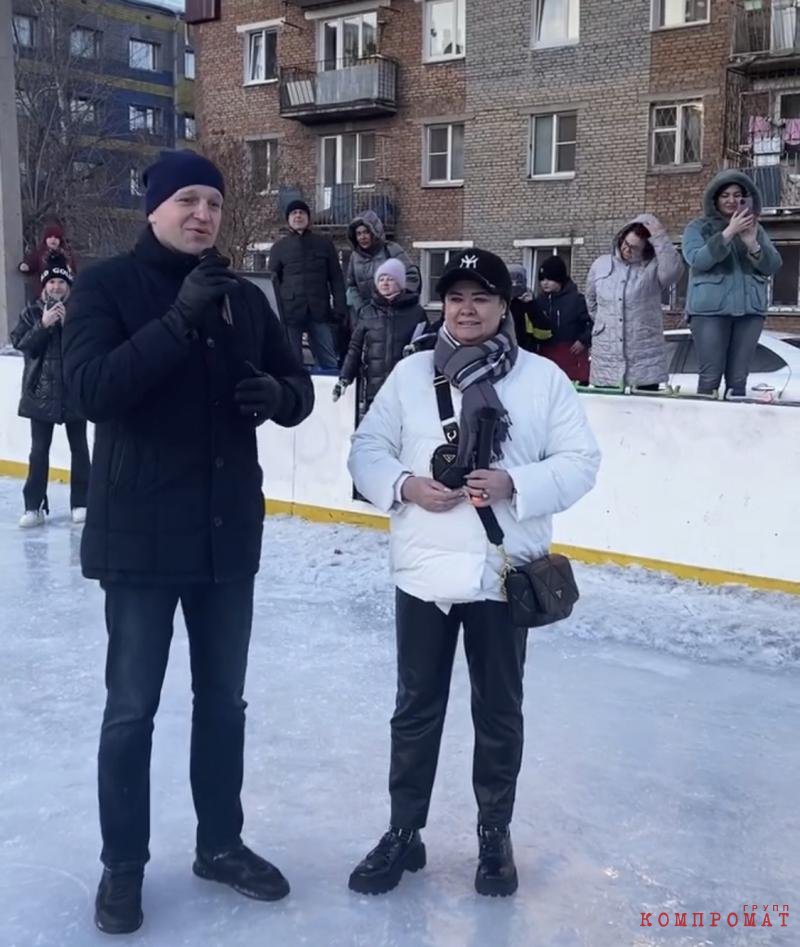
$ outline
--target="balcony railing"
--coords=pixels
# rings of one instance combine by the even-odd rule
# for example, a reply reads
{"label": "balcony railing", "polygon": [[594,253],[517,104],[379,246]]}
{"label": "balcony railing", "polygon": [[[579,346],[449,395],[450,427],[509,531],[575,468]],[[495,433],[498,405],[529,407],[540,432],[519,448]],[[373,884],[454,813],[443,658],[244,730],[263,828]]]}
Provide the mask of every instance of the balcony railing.
{"label": "balcony railing", "polygon": [[734,57],[791,57],[800,56],[800,9],[793,0],[739,0],[735,13],[733,23],[734,30],[732,50]]}
{"label": "balcony railing", "polygon": [[[800,214],[800,155],[784,153],[774,158],[766,158],[762,155],[754,155],[745,151],[730,155],[728,164],[739,169],[753,179],[761,194],[763,207],[766,212],[776,214]],[[766,165],[764,160],[775,161]]]}
{"label": "balcony railing", "polygon": [[327,121],[339,116],[366,117],[393,114],[397,111],[397,62],[380,56],[373,56],[353,61],[321,62],[280,69],[280,115],[309,123]]}
{"label": "balcony railing", "polygon": [[321,185],[317,188],[316,211],[314,218],[315,227],[346,228],[353,219],[369,210],[374,211],[382,220],[387,233],[395,232],[398,219],[398,209],[395,185],[389,182],[379,182],[374,185],[360,187],[350,183],[344,183],[327,186]]}

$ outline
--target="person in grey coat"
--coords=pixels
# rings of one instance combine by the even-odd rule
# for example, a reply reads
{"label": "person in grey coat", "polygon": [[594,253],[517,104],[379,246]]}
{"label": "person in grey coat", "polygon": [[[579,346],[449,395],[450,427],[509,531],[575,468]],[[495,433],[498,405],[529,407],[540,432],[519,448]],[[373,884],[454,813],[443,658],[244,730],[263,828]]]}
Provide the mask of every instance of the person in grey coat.
{"label": "person in grey coat", "polygon": [[714,177],[705,190],[703,215],[689,223],[683,235],[683,255],[690,267],[687,308],[699,366],[698,394],[712,395],[718,391],[724,374],[726,396],[746,396],[749,366],[755,353],[768,309],[768,279],[780,269],[783,260],[758,220],[762,207],[761,195],[751,179],[739,171],[724,171]]}
{"label": "person in grey coat", "polygon": [[384,226],[379,216],[370,210],[357,217],[351,222],[348,233],[353,249],[349,262],[345,279],[347,303],[355,321],[361,308],[372,300],[375,286],[375,276],[380,266],[390,258],[397,258],[406,268],[406,290],[411,293],[419,294],[421,287],[420,272],[407,253],[398,243],[386,241]]}
{"label": "person in grey coat", "polygon": [[586,297],[589,314],[593,322],[592,334],[590,384],[600,387],[632,387],[644,390],[655,390],[668,380],[666,345],[663,334],[662,292],[677,282],[683,273],[683,263],[660,221],[653,215],[643,214],[625,226],[617,236],[612,253],[601,256],[592,264],[587,278]]}

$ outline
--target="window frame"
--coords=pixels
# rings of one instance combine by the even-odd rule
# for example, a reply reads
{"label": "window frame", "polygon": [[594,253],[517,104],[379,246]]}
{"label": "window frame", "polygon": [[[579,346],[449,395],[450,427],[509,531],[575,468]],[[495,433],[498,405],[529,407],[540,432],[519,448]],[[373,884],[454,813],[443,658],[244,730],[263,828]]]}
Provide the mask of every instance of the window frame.
{"label": "window frame", "polygon": [[[377,7],[373,10],[367,10],[333,16],[326,17],[318,21],[317,35],[317,71],[322,72],[330,72],[352,67],[364,60],[378,55],[379,49],[379,32],[378,11]],[[357,59],[352,62],[348,61],[346,56],[338,53],[344,54],[343,29],[346,20],[351,20],[359,18],[359,54]],[[328,60],[325,55],[325,27],[336,23],[337,47],[337,54],[333,60],[334,64],[331,68],[326,68]],[[366,16],[374,17],[375,43],[374,52],[364,52],[364,20]]]}
{"label": "window frame", "polygon": [[138,168],[132,167],[129,170],[129,192],[132,197],[142,197],[145,193],[145,189],[142,181],[140,172]]}
{"label": "window frame", "polygon": [[567,18],[569,22],[572,18],[572,5],[575,4],[575,13],[574,17],[577,23],[577,33],[573,36],[567,35],[564,39],[553,41],[542,41],[537,38],[539,34],[546,0],[532,0],[531,49],[536,50],[558,49],[572,47],[580,44],[580,27],[581,7],[580,0],[568,0],[570,7]]}
{"label": "window frame", "polygon": [[574,263],[574,249],[583,244],[583,240],[572,240],[568,238],[543,238],[534,245],[528,244],[523,247],[523,264],[526,270],[528,285],[535,297],[538,292],[538,282],[537,275],[542,259],[554,256],[564,256],[564,250],[568,251],[569,258],[567,264],[568,271],[572,274],[572,267]]}
{"label": "window frame", "polygon": [[666,0],[651,0],[651,31],[657,31],[688,28],[700,26],[709,25],[711,21],[710,15],[711,11],[711,0],[706,0],[706,17],[701,20],[694,20],[671,24],[660,23],[664,16]]}
{"label": "window frame", "polygon": [[463,241],[453,240],[455,241],[413,242],[413,248],[419,251],[420,257],[421,289],[420,304],[426,309],[442,311],[444,302],[430,299],[430,253],[446,253],[445,267],[449,261],[450,254],[457,253],[465,249],[472,249],[474,245],[472,240]]}
{"label": "window frame", "polygon": [[[70,29],[70,56],[75,59],[82,60],[90,60],[95,61],[99,59],[101,55],[101,46],[102,32],[95,29],[77,24]],[[87,55],[82,52],[76,52],[73,46],[74,35],[78,32],[91,35],[93,42],[91,55]]]}
{"label": "window frame", "polygon": [[[160,54],[161,44],[152,41],[141,39],[137,37],[129,37],[128,46],[128,67],[137,71],[144,72],[158,72],[160,64]],[[148,66],[135,65],[133,61],[133,44],[139,44],[148,48],[152,65]]]}
{"label": "window frame", "polygon": [[[198,141],[197,132],[196,116],[191,113],[184,113],[182,117],[183,119],[183,139],[186,141]],[[192,135],[189,134],[189,123],[191,123]]]}
{"label": "window frame", "polygon": [[[429,188],[463,187],[465,183],[465,173],[459,178],[453,177],[454,151],[453,145],[454,129],[458,127],[462,128],[462,172],[464,162],[466,142],[466,122],[457,121],[455,122],[436,122],[425,126],[424,137],[423,168],[423,186]],[[447,154],[447,179],[432,178],[430,174],[431,148],[431,137],[432,131],[447,128],[447,152],[435,152],[436,155]]]}
{"label": "window frame", "polygon": [[[245,87],[265,85],[277,83],[279,78],[278,51],[278,30],[277,26],[265,26],[244,31],[244,70],[243,83]],[[265,78],[250,78],[251,71],[252,49],[253,40],[256,36],[260,36],[262,41],[262,47],[264,51],[264,64]],[[274,36],[275,49],[274,62],[275,76],[266,78],[266,38],[269,34]]]}
{"label": "window frame", "polygon": [[[682,171],[702,168],[702,158],[704,146],[705,122],[705,112],[703,99],[692,99],[679,101],[661,101],[651,103],[650,113],[649,150],[649,170],[657,172],[670,171]],[[684,112],[690,108],[698,108],[700,113],[700,132],[698,146],[698,160],[690,162],[677,161],[667,164],[656,163],[656,136],[658,131],[664,132],[674,127],[675,133],[675,155],[680,150],[682,156],[684,127]],[[676,108],[676,126],[656,126],[656,115],[657,109]]]}
{"label": "window frame", "polygon": [[[355,190],[375,189],[377,181],[377,174],[373,174],[374,180],[369,183],[362,183],[361,178],[362,164],[368,161],[373,163],[373,169],[377,173],[377,135],[373,129],[355,132],[344,132],[333,134],[327,134],[320,136],[320,164],[320,187],[323,191],[338,185],[352,183]],[[354,160],[356,181],[351,182],[342,180],[342,174],[344,147],[344,138],[355,137],[355,155]],[[336,140],[336,181],[329,183],[325,183],[325,141]],[[362,139],[366,136],[372,136],[375,144],[373,158],[362,158]]]}
{"label": "window frame", "polygon": [[[187,47],[184,51],[184,68],[183,72],[184,78],[190,81],[194,81],[196,78],[196,55],[195,50]],[[189,57],[191,57],[191,70],[188,65],[190,61]]]}
{"label": "window frame", "polygon": [[[577,167],[578,147],[578,110],[564,110],[562,111],[537,113],[530,115],[529,129],[528,179],[536,181],[541,180],[573,180],[576,176],[576,166],[570,171],[556,171],[558,149],[559,145],[575,145],[575,163]],[[534,173],[535,163],[535,135],[536,121],[548,118],[552,120],[552,142],[550,160],[550,171],[546,173]],[[559,141],[557,136],[561,118],[567,116],[575,116],[575,141]]]}
{"label": "window frame", "polygon": [[[246,140],[250,174],[250,182],[253,193],[262,196],[278,194],[280,184],[279,177],[279,139],[275,137],[265,137],[263,138],[255,138]],[[268,187],[262,189],[257,187],[255,176],[254,148],[261,145],[267,145]]]}
{"label": "window frame", "polygon": [[[138,133],[142,132],[152,136],[158,136],[162,134],[163,122],[162,110],[156,106],[146,105],[138,105],[131,103],[128,107],[128,127],[129,133]],[[152,129],[147,121],[142,125],[133,125],[133,116],[134,112],[139,112],[152,113]]]}
{"label": "window frame", "polygon": [[[35,49],[37,45],[37,32],[38,18],[32,15],[24,13],[12,13],[12,39],[13,45],[20,49]],[[27,27],[29,31],[30,39],[30,43],[20,43],[18,40],[18,23],[23,20],[27,22]]]}
{"label": "window frame", "polygon": [[[423,63],[427,64],[446,63],[466,59],[466,0],[422,0],[423,4],[422,26],[423,30],[422,53]],[[458,31],[460,26],[462,41],[462,52],[439,55],[429,55],[429,43],[431,27],[430,22],[432,3],[452,2],[453,6],[453,21],[456,27],[456,44],[458,39]]]}

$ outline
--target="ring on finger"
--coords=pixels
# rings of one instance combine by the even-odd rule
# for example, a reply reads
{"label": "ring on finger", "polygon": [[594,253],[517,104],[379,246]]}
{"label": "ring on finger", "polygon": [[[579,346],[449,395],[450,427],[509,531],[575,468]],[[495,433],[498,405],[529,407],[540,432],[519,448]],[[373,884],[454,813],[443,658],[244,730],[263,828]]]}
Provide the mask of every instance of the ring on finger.
{"label": "ring on finger", "polygon": [[481,499],[484,500],[488,500],[490,497],[489,492],[485,490],[481,490]]}

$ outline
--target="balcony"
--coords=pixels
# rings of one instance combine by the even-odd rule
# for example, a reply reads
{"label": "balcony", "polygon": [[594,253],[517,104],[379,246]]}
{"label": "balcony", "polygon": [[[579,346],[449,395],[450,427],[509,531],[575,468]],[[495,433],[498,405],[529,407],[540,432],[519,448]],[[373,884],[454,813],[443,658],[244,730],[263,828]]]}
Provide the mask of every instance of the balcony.
{"label": "balcony", "polygon": [[739,0],[733,19],[732,59],[750,72],[767,72],[800,66],[800,10],[794,0]]}
{"label": "balcony", "polygon": [[383,221],[387,235],[395,233],[398,217],[398,209],[395,185],[389,182],[380,182],[370,186],[358,187],[351,183],[344,183],[328,186],[318,185],[316,199],[316,210],[313,221],[315,227],[332,230],[345,230],[353,219],[369,210],[374,211]]}
{"label": "balcony", "polygon": [[331,121],[394,115],[397,110],[397,62],[380,56],[371,56],[334,69],[325,67],[331,63],[319,62],[303,66],[282,68],[280,75],[280,112],[283,117],[297,120],[307,125]]}
{"label": "balcony", "polygon": [[745,152],[739,152],[731,157],[728,163],[730,167],[736,168],[753,179],[762,196],[764,216],[790,216],[794,218],[800,215],[800,156],[783,154],[777,163],[766,165],[762,164],[760,156],[752,156]]}

